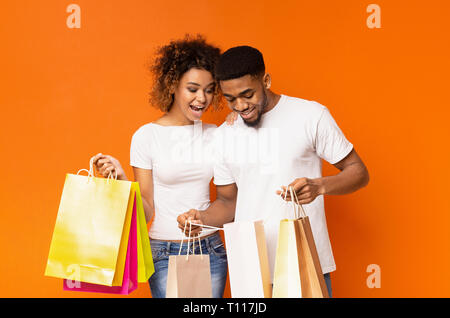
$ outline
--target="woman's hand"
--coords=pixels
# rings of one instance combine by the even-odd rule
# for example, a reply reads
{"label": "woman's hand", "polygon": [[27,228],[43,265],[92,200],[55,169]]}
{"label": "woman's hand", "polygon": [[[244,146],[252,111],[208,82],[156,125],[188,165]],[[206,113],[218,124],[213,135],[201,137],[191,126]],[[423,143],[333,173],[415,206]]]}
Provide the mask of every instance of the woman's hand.
{"label": "woman's hand", "polygon": [[95,168],[102,176],[106,178],[111,174],[115,178],[117,172],[117,180],[128,180],[124,171],[119,161],[115,158],[109,155],[105,155],[100,153],[93,157],[93,164]]}
{"label": "woman's hand", "polygon": [[238,113],[234,111],[233,111],[227,115],[226,120],[225,120],[228,125],[233,125],[235,121],[236,121],[238,117]]}
{"label": "woman's hand", "polygon": [[191,222],[197,224],[204,224],[201,220],[201,212],[197,210],[193,209],[189,210],[189,211],[179,215],[177,218],[178,226],[181,230],[187,236],[194,237],[198,236],[201,232],[202,231],[202,227],[197,225],[190,225],[189,223]]}

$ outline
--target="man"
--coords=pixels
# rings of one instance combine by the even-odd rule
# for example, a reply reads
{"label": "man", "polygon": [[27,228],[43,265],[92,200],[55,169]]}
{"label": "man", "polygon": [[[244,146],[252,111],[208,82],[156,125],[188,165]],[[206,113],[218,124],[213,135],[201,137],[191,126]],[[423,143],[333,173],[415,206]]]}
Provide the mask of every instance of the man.
{"label": "man", "polygon": [[[229,222],[247,220],[265,220],[265,228],[270,268],[273,274],[278,232],[279,220],[289,216],[290,211],[285,200],[292,200],[286,186],[292,186],[300,203],[309,217],[320,261],[330,295],[331,297],[331,286],[329,273],[336,269],[328,234],[324,209],[324,195],[340,195],[353,192],[367,185],[369,178],[367,169],[350,142],[346,139],[327,109],[319,103],[277,94],[270,90],[271,84],[270,74],[266,73],[262,54],[257,49],[247,46],[238,46],[230,49],[223,53],[219,61],[216,74],[223,94],[232,110],[240,115],[233,125],[224,124],[217,129],[217,143],[220,161],[214,167],[214,182],[217,187],[217,199],[204,211],[191,210],[178,216],[179,227],[183,229],[186,220],[217,227]],[[323,177],[321,173],[322,164],[321,159],[327,160],[341,171],[335,175]],[[195,235],[201,231],[200,227],[194,226],[191,233]]]}

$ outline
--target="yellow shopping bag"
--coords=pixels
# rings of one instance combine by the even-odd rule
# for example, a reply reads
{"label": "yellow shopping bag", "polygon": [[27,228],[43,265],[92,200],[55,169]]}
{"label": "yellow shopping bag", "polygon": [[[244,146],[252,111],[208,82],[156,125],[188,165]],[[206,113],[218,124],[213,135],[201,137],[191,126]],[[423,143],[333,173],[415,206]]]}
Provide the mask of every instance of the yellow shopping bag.
{"label": "yellow shopping bag", "polygon": [[134,182],[135,186],[136,199],[137,205],[137,234],[138,238],[137,242],[138,250],[138,282],[147,282],[150,277],[154,272],[154,266],[149,238],[147,230],[147,226],[139,185],[137,182]]}
{"label": "yellow shopping bag", "polygon": [[292,202],[294,209],[294,219],[285,219],[280,221],[279,233],[275,264],[273,286],[273,298],[329,298],[328,292],[322,271],[319,258],[315,244],[310,222],[298,200],[296,194],[290,186],[289,190],[291,194]]}
{"label": "yellow shopping bag", "polygon": [[45,275],[107,286],[121,286],[125,264],[131,220],[135,194],[137,199],[138,259],[138,282],[146,282],[154,271],[153,263],[139,186],[137,182],[123,181],[106,178],[98,178],[93,176],[92,164],[88,176],[67,174],[61,199],[57,218],[51,243]]}

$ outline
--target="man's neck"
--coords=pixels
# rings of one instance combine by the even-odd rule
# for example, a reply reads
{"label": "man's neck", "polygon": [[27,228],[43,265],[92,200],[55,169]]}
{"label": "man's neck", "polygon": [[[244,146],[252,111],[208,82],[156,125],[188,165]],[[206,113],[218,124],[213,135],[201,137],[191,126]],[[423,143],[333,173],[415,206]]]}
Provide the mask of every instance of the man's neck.
{"label": "man's neck", "polygon": [[281,97],[282,96],[275,93],[270,90],[267,90],[266,93],[267,94],[268,104],[265,108],[263,112],[263,114],[273,109],[277,104]]}

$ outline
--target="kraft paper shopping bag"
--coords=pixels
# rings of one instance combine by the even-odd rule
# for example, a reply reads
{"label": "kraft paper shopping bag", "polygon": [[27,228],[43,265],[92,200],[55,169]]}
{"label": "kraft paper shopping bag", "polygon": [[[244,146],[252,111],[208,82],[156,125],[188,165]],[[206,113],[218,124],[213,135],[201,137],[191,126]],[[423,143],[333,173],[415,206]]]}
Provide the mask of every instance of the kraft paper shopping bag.
{"label": "kraft paper shopping bag", "polygon": [[[189,239],[188,242],[187,255],[181,255],[181,249],[183,242],[181,242],[179,255],[173,255],[169,256],[168,274],[167,279],[166,294],[166,298],[212,298],[212,288],[210,268],[210,257],[208,254],[204,255],[202,253],[199,255],[189,255]],[[195,250],[195,245],[192,248],[193,254]],[[200,252],[201,250],[201,244],[199,240]]]}
{"label": "kraft paper shopping bag", "polygon": [[295,223],[297,229],[296,233],[298,236],[297,243],[300,247],[301,254],[300,255],[300,274],[302,286],[302,297],[307,298],[329,298],[328,291],[324,278],[319,258],[315,244],[311,227],[308,216],[300,217]]}
{"label": "kraft paper shopping bag", "polygon": [[266,242],[265,238],[263,221],[242,221],[225,224],[224,226],[225,240],[227,252],[228,266],[231,292],[232,298],[270,298],[272,294],[272,290],[269,266]]}
{"label": "kraft paper shopping bag", "polygon": [[169,264],[167,281],[166,296],[168,298],[212,298],[212,290],[210,268],[210,258],[208,254],[205,255],[173,255],[169,256]]}

